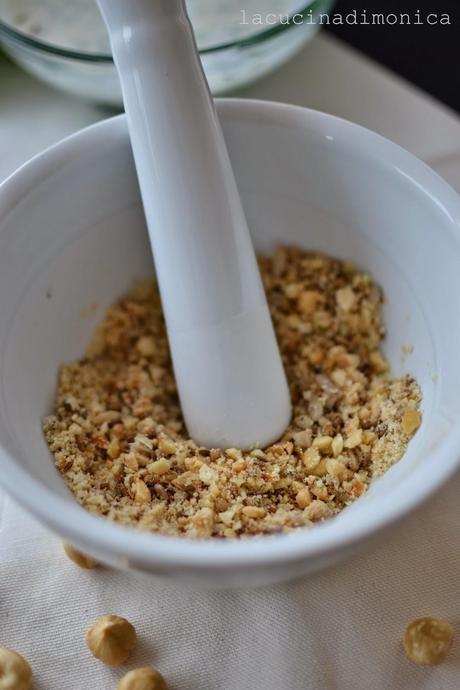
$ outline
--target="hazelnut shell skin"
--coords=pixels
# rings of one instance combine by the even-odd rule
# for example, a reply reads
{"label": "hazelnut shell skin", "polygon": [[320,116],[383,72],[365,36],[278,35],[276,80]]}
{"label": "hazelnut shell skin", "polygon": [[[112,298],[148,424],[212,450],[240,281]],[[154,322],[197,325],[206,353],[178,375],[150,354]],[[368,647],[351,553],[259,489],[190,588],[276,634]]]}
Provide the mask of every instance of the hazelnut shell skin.
{"label": "hazelnut shell skin", "polygon": [[136,632],[132,624],[124,618],[114,615],[106,615],[95,622],[87,632],[85,639],[87,645],[93,656],[107,665],[112,666],[117,666],[124,663],[130,656],[136,644]]}

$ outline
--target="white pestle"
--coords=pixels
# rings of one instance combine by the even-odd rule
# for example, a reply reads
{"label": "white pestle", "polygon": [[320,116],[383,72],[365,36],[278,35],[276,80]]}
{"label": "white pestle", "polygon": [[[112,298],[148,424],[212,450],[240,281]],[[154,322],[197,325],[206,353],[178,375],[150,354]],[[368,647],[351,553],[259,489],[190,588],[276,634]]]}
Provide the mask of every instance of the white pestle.
{"label": "white pestle", "polygon": [[289,423],[291,408],[289,392],[249,232],[220,125],[202,68],[189,18],[183,0],[97,0],[108,28],[114,57],[121,82],[131,141],[153,253],[181,406],[189,434],[198,444],[216,448],[264,446],[278,439]]}

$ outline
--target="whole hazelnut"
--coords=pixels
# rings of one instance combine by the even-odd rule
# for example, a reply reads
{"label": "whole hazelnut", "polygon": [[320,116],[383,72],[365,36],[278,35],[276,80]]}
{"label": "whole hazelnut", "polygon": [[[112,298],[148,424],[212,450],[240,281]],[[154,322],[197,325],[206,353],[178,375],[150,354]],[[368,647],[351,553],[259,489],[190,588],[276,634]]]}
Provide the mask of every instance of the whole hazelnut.
{"label": "whole hazelnut", "polygon": [[124,676],[119,682],[116,690],[167,690],[167,685],[162,675],[157,670],[150,668],[140,668],[131,671]]}
{"label": "whole hazelnut", "polygon": [[72,560],[75,564],[81,568],[88,569],[92,569],[97,567],[98,563],[91,557],[80,552],[68,543],[64,543],[63,546],[64,551],[70,560]]}
{"label": "whole hazelnut", "polygon": [[97,659],[110,666],[116,666],[125,662],[129,657],[136,643],[136,633],[134,627],[124,618],[114,615],[106,615],[95,622],[87,632],[85,637],[86,643],[91,652]]}
{"label": "whole hazelnut", "polygon": [[29,664],[21,655],[14,651],[0,646],[0,690],[29,690],[32,682],[32,672]]}
{"label": "whole hazelnut", "polygon": [[403,643],[407,657],[416,664],[430,666],[441,663],[447,656],[452,645],[454,634],[454,628],[448,621],[427,617],[423,617],[415,620],[406,628]]}

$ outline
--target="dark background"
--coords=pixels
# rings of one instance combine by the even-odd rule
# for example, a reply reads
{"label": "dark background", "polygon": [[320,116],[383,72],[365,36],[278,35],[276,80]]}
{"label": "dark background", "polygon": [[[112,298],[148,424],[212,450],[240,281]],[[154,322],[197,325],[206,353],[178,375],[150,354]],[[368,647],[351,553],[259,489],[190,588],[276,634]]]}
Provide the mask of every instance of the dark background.
{"label": "dark background", "polygon": [[389,14],[406,12],[412,15],[416,10],[420,10],[423,19],[429,13],[450,13],[451,26],[431,25],[357,26],[327,26],[326,30],[398,73],[456,110],[460,113],[460,0],[432,0],[430,4],[421,0],[393,0],[381,1],[338,0],[330,13],[339,12],[344,15],[353,10]]}

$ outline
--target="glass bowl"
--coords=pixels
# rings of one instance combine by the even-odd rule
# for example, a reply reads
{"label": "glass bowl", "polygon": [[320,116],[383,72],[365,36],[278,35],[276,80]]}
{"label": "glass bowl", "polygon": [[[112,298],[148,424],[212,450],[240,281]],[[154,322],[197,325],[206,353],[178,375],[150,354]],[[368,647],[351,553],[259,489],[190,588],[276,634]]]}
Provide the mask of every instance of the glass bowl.
{"label": "glass bowl", "polygon": [[[267,7],[270,0],[255,1],[227,0],[188,0],[189,9],[197,34],[197,39],[203,64],[212,92],[216,95],[228,94],[268,73],[292,57],[317,31],[320,25],[317,21],[319,14],[329,12],[334,0],[287,0],[283,3],[272,2],[272,6],[280,8],[284,5],[284,12],[260,13],[245,11],[243,7]],[[10,57],[25,69],[49,84],[80,97],[107,105],[121,106],[122,100],[117,74],[108,47],[99,53],[92,47],[78,50],[61,41],[47,39],[38,23],[27,27],[25,13],[15,12],[21,6],[14,0],[15,14],[11,16],[13,0],[0,0],[0,42]],[[194,7],[207,7],[207,20],[211,33],[200,32],[195,20]],[[48,6],[64,7],[66,0],[48,0]],[[232,11],[231,21],[224,15]],[[76,25],[68,20],[66,27]],[[258,24],[260,16],[264,21],[263,25]]]}

